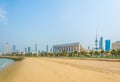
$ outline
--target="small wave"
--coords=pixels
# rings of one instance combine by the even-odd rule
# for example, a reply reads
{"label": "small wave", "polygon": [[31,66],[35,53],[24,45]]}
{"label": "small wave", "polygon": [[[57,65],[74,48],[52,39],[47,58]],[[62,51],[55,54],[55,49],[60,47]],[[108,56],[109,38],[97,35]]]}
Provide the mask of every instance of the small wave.
{"label": "small wave", "polygon": [[0,69],[2,69],[10,64],[14,62],[14,60],[1,58],[0,61]]}

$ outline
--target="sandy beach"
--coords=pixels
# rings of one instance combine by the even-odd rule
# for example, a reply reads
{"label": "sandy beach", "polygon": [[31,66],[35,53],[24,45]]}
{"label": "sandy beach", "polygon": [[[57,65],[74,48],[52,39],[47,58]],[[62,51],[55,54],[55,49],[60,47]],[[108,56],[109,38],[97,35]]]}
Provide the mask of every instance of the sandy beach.
{"label": "sandy beach", "polygon": [[120,82],[120,63],[118,62],[112,62],[100,61],[84,60],[68,59],[50,58],[25,58],[24,60],[16,62],[8,67],[1,71],[0,72],[0,82]]}

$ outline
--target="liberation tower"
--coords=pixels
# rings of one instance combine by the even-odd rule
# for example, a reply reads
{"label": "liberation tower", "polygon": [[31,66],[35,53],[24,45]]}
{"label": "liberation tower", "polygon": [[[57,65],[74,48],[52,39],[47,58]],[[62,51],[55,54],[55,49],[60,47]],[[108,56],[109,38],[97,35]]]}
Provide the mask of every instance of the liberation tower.
{"label": "liberation tower", "polygon": [[98,50],[98,41],[97,37],[97,33],[96,31],[96,35],[95,46],[95,50]]}

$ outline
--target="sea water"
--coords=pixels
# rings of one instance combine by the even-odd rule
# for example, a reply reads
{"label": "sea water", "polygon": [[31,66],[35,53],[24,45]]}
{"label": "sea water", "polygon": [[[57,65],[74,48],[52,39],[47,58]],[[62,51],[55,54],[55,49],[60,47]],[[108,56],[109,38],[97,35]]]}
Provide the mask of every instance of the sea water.
{"label": "sea water", "polygon": [[15,61],[11,59],[1,58],[0,59],[0,69],[1,69],[14,62]]}

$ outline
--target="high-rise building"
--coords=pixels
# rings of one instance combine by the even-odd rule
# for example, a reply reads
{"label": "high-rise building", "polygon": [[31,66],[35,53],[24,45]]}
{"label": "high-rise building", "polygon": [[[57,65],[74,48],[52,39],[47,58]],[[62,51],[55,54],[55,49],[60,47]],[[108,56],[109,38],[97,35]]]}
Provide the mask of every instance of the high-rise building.
{"label": "high-rise building", "polygon": [[7,47],[9,47],[7,42],[4,46],[4,54],[9,54],[9,48]]}
{"label": "high-rise building", "polygon": [[117,42],[112,43],[112,49],[116,50],[119,49],[120,49],[120,41],[115,41]]}
{"label": "high-rise building", "polygon": [[35,44],[35,52],[37,52],[37,44]]}
{"label": "high-rise building", "polygon": [[16,45],[13,45],[13,52],[16,52]]}
{"label": "high-rise building", "polygon": [[99,49],[102,50],[103,50],[103,37],[100,37],[99,45]]}
{"label": "high-rise building", "polygon": [[49,49],[47,44],[46,48],[46,52],[49,52]]}
{"label": "high-rise building", "polygon": [[50,52],[53,52],[53,49],[51,47]]}
{"label": "high-rise building", "polygon": [[110,46],[111,44],[110,40],[105,40],[105,50],[108,51],[110,50]]}
{"label": "high-rise building", "polygon": [[25,54],[27,52],[27,48],[25,48]]}
{"label": "high-rise building", "polygon": [[95,44],[95,50],[98,50],[98,41],[97,37],[97,33],[96,31],[96,35]]}
{"label": "high-rise building", "polygon": [[28,53],[32,52],[31,51],[31,47],[28,47]]}

